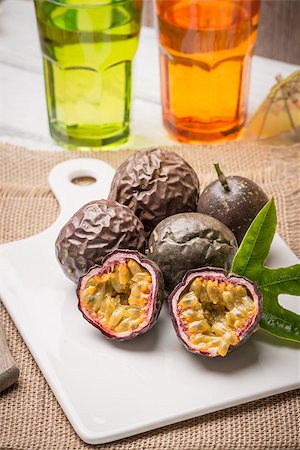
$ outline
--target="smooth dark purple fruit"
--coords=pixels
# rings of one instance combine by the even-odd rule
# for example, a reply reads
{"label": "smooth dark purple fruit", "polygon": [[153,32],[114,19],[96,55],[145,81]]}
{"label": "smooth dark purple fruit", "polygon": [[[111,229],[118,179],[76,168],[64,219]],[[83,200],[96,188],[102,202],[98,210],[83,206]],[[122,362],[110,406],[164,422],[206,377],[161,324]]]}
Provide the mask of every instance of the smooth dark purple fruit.
{"label": "smooth dark purple fruit", "polygon": [[105,258],[102,265],[94,267],[83,277],[79,281],[77,290],[78,306],[84,318],[102,332],[107,338],[121,341],[131,339],[146,332],[155,324],[161,309],[163,301],[164,286],[163,277],[158,266],[137,251],[117,250]]}
{"label": "smooth dark purple fruit", "polygon": [[160,268],[164,276],[166,287],[169,292],[180,282],[187,271],[196,268],[210,266],[223,268],[229,271],[234,256],[237,250],[237,242],[232,232],[224,224],[210,216],[198,213],[181,213],[167,218],[160,222],[153,231],[150,237],[147,252],[148,257],[154,261]]}
{"label": "smooth dark purple fruit", "polygon": [[149,234],[160,221],[169,216],[177,213],[184,212],[196,211],[199,197],[199,182],[196,173],[190,165],[176,153],[157,148],[136,152],[120,165],[115,174],[111,187],[109,198],[127,206],[139,217],[145,228],[146,234]]}
{"label": "smooth dark purple fruit", "polygon": [[129,208],[114,201],[103,200],[93,201],[85,205],[76,212],[61,230],[56,241],[55,248],[57,258],[66,276],[77,283],[79,278],[86,274],[89,269],[95,265],[100,265],[106,255],[117,249],[132,249],[140,251],[144,251],[145,241],[145,237],[144,228],[141,222],[133,213]]}
{"label": "smooth dark purple fruit", "polygon": [[198,211],[211,216],[223,222],[235,235],[238,243],[240,244],[249,226],[263,206],[267,203],[268,197],[258,185],[250,179],[238,176],[233,176],[225,177],[220,168],[218,163],[214,163],[218,175],[218,179],[207,186],[199,197]]}
{"label": "smooth dark purple fruit", "polygon": [[233,274],[228,275],[223,269],[209,268],[190,270],[169,296],[169,306],[174,327],[179,338],[190,352],[207,357],[225,356],[242,345],[258,327],[262,311],[262,297],[255,284],[247,279]]}

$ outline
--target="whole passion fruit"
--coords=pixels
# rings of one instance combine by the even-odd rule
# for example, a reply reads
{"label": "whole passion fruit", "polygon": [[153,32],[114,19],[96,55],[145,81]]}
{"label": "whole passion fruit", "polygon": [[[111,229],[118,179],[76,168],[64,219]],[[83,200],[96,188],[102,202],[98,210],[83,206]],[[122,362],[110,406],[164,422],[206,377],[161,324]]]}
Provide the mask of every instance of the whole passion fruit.
{"label": "whole passion fruit", "polygon": [[158,148],[154,148],[135,153],[120,165],[115,174],[111,187],[109,198],[127,206],[139,217],[145,228],[146,234],[149,234],[158,223],[165,218],[176,213],[196,211],[199,197],[199,182],[196,173],[190,165],[176,153]]}
{"label": "whole passion fruit", "polygon": [[180,282],[187,271],[191,269],[208,266],[219,267],[229,271],[234,256],[237,250],[237,243],[233,234],[224,224],[210,216],[198,213],[182,213],[167,218],[158,224],[151,234],[147,251],[148,256],[159,266],[164,276],[166,287],[168,291],[172,290],[176,284]]}
{"label": "whole passion fruit", "polygon": [[177,285],[169,297],[169,306],[174,327],[179,338],[190,352],[209,357],[224,356],[244,343],[257,328],[262,312],[262,297],[255,284],[244,278],[232,274],[228,275],[222,269],[208,268],[203,268],[190,271],[186,274],[181,283]]}
{"label": "whole passion fruit", "polygon": [[61,230],[57,238],[55,246],[57,258],[66,276],[76,283],[92,266],[101,264],[105,256],[117,248],[134,249],[140,251],[144,251],[145,239],[144,227],[141,222],[133,213],[129,208],[114,201],[102,200],[90,202],[78,210],[64,226]]}
{"label": "whole passion fruit", "polygon": [[84,318],[101,331],[107,338],[121,341],[131,339],[149,330],[155,323],[162,308],[164,287],[162,274],[156,264],[146,258],[137,251],[116,250],[104,259],[102,266],[93,268],[78,282],[77,294],[79,301],[78,306]]}
{"label": "whole passion fruit", "polygon": [[223,222],[235,235],[238,243],[240,243],[251,223],[261,209],[268,202],[268,197],[258,185],[250,179],[238,176],[231,176],[226,178],[220,168],[218,163],[214,163],[218,175],[218,179],[207,186],[200,196],[198,207],[198,211],[202,213],[207,214]]}

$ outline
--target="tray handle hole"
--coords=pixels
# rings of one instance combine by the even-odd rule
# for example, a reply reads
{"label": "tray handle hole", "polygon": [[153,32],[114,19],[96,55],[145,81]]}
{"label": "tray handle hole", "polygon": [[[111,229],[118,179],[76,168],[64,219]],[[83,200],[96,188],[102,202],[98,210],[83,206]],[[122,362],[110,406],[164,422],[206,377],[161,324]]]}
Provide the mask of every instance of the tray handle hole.
{"label": "tray handle hole", "polygon": [[91,176],[77,176],[73,178],[72,177],[71,182],[76,185],[83,186],[94,184],[97,181],[95,177]]}

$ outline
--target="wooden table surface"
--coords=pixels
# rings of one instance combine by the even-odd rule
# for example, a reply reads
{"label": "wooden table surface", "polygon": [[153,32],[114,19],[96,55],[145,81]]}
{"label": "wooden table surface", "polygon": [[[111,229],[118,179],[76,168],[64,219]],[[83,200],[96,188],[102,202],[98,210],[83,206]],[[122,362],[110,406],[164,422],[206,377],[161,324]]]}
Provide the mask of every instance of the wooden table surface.
{"label": "wooden table surface", "polygon": [[[34,12],[33,1],[25,2],[21,0],[5,0],[0,3],[0,141],[12,143],[34,149],[60,149],[54,143],[49,135],[46,109],[42,68],[42,61]],[[122,147],[140,148],[148,146],[174,144],[162,127],[160,97],[158,55],[158,46],[155,32],[152,28],[143,27],[135,62],[132,115],[132,134],[128,143]],[[279,73],[284,77],[297,70],[298,66],[256,56],[253,59],[249,101],[249,114],[253,113],[267,94],[270,88],[274,83],[274,77]]]}

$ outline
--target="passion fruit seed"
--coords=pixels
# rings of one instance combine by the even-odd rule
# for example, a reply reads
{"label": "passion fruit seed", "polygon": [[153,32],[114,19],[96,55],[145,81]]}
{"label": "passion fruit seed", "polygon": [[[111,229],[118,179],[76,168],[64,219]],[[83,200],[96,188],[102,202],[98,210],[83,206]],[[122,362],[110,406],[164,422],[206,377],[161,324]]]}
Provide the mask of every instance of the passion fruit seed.
{"label": "passion fruit seed", "polygon": [[257,307],[249,291],[243,286],[224,281],[205,279],[201,277],[196,277],[189,286],[187,291],[180,297],[177,305],[178,315],[182,322],[184,330],[192,344],[198,349],[204,352],[215,352],[221,356],[225,356],[228,352],[230,346],[236,346],[239,342],[238,331],[243,328],[252,317],[257,314]]}
{"label": "passion fruit seed", "polygon": [[93,320],[99,322],[105,327],[117,335],[123,333],[134,330],[138,327],[142,325],[146,318],[148,306],[149,295],[151,288],[152,278],[149,272],[140,266],[136,261],[129,259],[128,261],[115,264],[110,271],[101,275],[94,275],[88,281],[82,293],[83,306]]}

